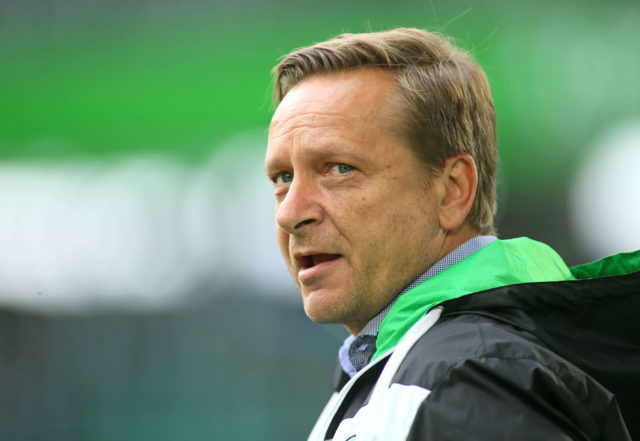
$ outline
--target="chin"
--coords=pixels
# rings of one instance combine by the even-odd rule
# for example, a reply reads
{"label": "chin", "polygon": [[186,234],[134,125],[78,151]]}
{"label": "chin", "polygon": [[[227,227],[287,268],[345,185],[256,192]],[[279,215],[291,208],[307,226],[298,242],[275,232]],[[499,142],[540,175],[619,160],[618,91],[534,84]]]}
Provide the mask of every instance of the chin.
{"label": "chin", "polygon": [[309,319],[317,323],[324,324],[333,323],[337,323],[335,315],[330,312],[323,309],[324,308],[312,307],[308,306],[305,301],[304,309],[305,313]]}
{"label": "chin", "polygon": [[331,293],[314,292],[307,295],[303,295],[304,310],[308,318],[317,323],[323,324],[336,323],[344,323],[347,315],[348,317],[348,307],[346,307],[345,302],[339,298],[330,298],[336,296]]}
{"label": "chin", "polygon": [[307,316],[310,320],[320,324],[342,324],[354,335],[360,331],[368,321],[364,315],[363,305],[357,302],[353,294],[341,291],[337,292],[316,292],[303,297],[304,309]]}

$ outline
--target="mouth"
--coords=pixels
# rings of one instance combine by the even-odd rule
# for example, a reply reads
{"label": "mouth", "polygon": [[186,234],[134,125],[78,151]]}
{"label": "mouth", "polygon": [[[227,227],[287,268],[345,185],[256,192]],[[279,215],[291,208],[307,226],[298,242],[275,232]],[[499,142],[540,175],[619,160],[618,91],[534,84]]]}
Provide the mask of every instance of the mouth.
{"label": "mouth", "polygon": [[323,263],[330,262],[337,259],[342,256],[338,254],[316,253],[318,254],[311,254],[296,256],[296,259],[302,270],[306,270],[314,267]]}

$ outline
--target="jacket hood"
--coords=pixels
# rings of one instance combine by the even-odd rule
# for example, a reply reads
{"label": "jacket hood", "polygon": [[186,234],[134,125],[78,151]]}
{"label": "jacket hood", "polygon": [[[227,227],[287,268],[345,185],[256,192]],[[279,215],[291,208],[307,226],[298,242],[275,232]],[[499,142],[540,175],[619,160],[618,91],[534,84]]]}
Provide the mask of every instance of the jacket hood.
{"label": "jacket hood", "polygon": [[443,317],[462,314],[478,314],[503,322],[534,335],[552,350],[588,374],[614,394],[629,430],[632,439],[640,439],[640,421],[636,418],[640,411],[640,251],[616,255],[570,269],[575,280],[510,285],[443,302]]}

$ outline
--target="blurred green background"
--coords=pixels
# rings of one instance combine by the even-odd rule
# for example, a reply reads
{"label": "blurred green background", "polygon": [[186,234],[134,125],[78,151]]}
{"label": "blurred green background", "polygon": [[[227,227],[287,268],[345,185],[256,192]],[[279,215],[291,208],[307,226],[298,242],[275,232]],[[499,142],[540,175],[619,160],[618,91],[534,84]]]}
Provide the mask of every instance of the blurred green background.
{"label": "blurred green background", "polygon": [[640,5],[634,1],[595,2],[547,1],[404,1],[388,2],[210,1],[0,0],[0,386],[0,440],[276,440],[304,438],[329,393],[326,377],[344,332],[341,328],[314,325],[307,320],[273,242],[272,195],[260,168],[271,111],[270,68],[289,50],[340,34],[409,26],[446,33],[476,57],[489,76],[497,111],[500,157],[498,231],[503,238],[525,235],[550,243],[571,265],[640,246],[640,178],[635,170],[640,159]]}

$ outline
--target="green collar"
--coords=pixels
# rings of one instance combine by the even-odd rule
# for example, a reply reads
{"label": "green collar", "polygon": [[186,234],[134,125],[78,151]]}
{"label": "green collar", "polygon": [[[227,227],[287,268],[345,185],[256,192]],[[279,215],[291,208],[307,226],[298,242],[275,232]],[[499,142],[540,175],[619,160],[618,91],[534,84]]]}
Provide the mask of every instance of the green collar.
{"label": "green collar", "polygon": [[381,323],[376,343],[376,350],[373,360],[395,347],[413,324],[435,306],[445,301],[473,293],[512,284],[548,281],[571,280],[576,278],[557,253],[547,245],[527,238],[519,238],[508,240],[498,240],[486,246],[432,277],[404,294],[397,300]]}
{"label": "green collar", "polygon": [[632,252],[622,253],[610,256],[597,261],[573,267],[570,269],[575,279],[585,279],[599,277],[606,277],[626,274],[640,270],[640,250]]}

